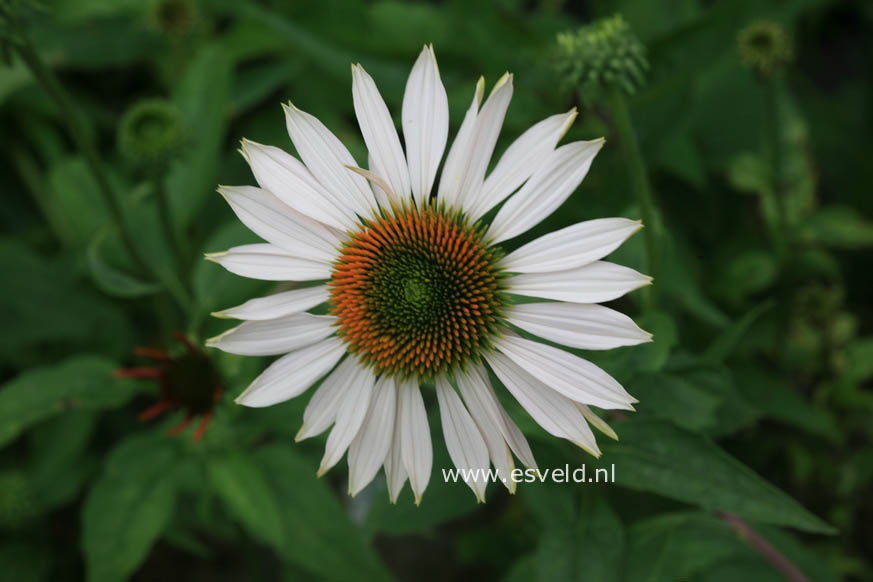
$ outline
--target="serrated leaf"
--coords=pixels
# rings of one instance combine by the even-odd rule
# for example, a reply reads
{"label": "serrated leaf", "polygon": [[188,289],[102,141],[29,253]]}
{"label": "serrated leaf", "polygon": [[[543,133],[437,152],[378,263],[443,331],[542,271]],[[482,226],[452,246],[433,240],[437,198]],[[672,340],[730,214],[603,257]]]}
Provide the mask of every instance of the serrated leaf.
{"label": "serrated leaf", "polygon": [[86,559],[87,579],[92,582],[110,582],[126,580],[146,557],[150,548],[169,522],[175,501],[177,486],[173,472],[179,460],[179,452],[175,442],[160,433],[148,433],[131,437],[119,444],[108,456],[103,473],[94,485],[85,501],[82,516],[82,546]]}
{"label": "serrated leaf", "polygon": [[603,456],[595,463],[606,468],[615,463],[615,476],[617,484],[631,489],[655,493],[709,510],[733,513],[752,521],[795,528],[815,533],[835,533],[834,528],[806,510],[801,505],[703,436],[689,432],[667,422],[654,420],[632,419],[613,426],[621,439],[620,443],[604,442],[602,446]]}
{"label": "serrated leaf", "polygon": [[0,446],[4,445],[33,424],[69,409],[100,409],[120,406],[135,394],[136,385],[129,381],[116,379],[111,375],[117,366],[109,360],[100,356],[84,355],[70,358],[59,364],[28,370],[4,385],[0,392]]}

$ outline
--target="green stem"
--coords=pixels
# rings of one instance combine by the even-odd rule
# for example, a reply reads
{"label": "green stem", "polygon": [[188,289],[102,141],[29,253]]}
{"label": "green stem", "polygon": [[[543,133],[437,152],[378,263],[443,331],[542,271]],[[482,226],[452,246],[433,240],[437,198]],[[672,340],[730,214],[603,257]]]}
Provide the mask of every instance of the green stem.
{"label": "green stem", "polygon": [[788,222],[785,195],[784,164],[783,144],[782,139],[783,130],[777,83],[775,77],[771,76],[764,79],[764,86],[766,98],[767,136],[768,141],[771,167],[771,178],[772,202],[776,212],[776,222],[774,230],[774,242],[777,254],[780,258],[784,258],[786,249]]}
{"label": "green stem", "polygon": [[180,271],[184,269],[185,263],[185,253],[181,242],[173,225],[172,217],[164,179],[163,173],[158,173],[153,183],[155,190],[159,219],[167,241],[175,257],[177,265]]}
{"label": "green stem", "polygon": [[94,178],[104,202],[118,228],[123,242],[129,255],[139,269],[148,272],[148,266],[137,249],[125,220],[122,209],[113,191],[94,144],[91,129],[85,122],[55,75],[44,63],[34,48],[28,37],[19,28],[18,41],[15,46],[18,53],[35,78],[39,81],[60,110],[61,116],[66,124],[71,137],[82,154],[88,167]]}
{"label": "green stem", "polygon": [[[644,231],[647,260],[647,269],[652,277],[657,278],[659,269],[659,259],[657,242],[661,227],[659,222],[647,169],[632,122],[626,99],[621,90],[617,87],[610,90],[610,106],[621,146],[624,150],[631,181],[631,185],[639,204],[643,222],[645,226]],[[650,286],[647,297],[647,308],[651,309],[654,302],[655,288]]]}

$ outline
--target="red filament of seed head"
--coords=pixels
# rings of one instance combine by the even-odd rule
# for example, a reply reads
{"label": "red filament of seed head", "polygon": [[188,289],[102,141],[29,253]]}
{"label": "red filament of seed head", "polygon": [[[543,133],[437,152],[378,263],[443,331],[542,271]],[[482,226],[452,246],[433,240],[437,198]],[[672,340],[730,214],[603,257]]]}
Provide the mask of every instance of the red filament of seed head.
{"label": "red filament of seed head", "polygon": [[[349,345],[349,349],[381,372],[429,376],[476,356],[481,347],[489,345],[489,337],[497,321],[499,308],[497,271],[494,266],[497,251],[488,249],[482,240],[482,231],[472,227],[463,218],[427,204],[420,208],[403,207],[369,221],[344,247],[334,267],[330,284],[330,306],[339,323],[339,334]],[[374,302],[376,274],[399,251],[423,256],[445,280],[451,292],[441,299],[439,319],[419,328],[407,329],[387,321]]]}

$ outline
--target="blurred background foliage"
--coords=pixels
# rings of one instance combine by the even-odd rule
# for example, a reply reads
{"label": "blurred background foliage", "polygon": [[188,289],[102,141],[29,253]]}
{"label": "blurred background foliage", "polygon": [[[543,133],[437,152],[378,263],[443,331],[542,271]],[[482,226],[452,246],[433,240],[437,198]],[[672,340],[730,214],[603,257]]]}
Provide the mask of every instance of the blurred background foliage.
{"label": "blurred background foliage", "polygon": [[[0,224],[0,381],[0,576],[5,580],[429,580],[464,579],[618,581],[775,581],[785,579],[731,516],[741,518],[810,580],[873,580],[873,301],[873,140],[873,4],[866,0],[681,0],[667,4],[646,0],[451,0],[444,2],[304,0],[251,3],[227,0],[47,0],[40,4],[4,0],[4,64],[0,70]],[[229,274],[201,255],[253,240],[214,191],[216,185],[254,183],[236,145],[242,136],[291,149],[279,103],[288,99],[323,120],[362,162],[366,156],[351,105],[349,63],[360,62],[373,74],[391,110],[398,113],[406,76],[423,42],[435,44],[456,130],[479,73],[492,83],[507,69],[516,73],[516,89],[497,150],[538,119],[579,105],[581,115],[567,139],[608,138],[582,188],[528,238],[587,218],[640,215],[612,108],[586,102],[554,67],[556,35],[619,12],[647,47],[648,81],[627,100],[661,218],[655,306],[644,310],[640,292],[616,303],[656,336],[654,344],[589,356],[616,376],[640,401],[637,413],[609,416],[622,440],[604,443],[600,462],[548,436],[507,400],[543,467],[615,465],[616,485],[521,484],[516,496],[491,485],[488,504],[478,506],[465,485],[443,483],[438,470],[451,462],[435,429],[435,472],[420,509],[407,492],[391,507],[381,477],[354,500],[346,496],[344,468],[315,479],[322,439],[293,445],[306,397],[270,409],[244,410],[230,403],[266,362],[209,351],[224,390],[204,439],[166,435],[183,413],[141,423],[136,417],[160,398],[155,383],[112,377],[113,370],[144,365],[134,346],[184,350],[170,335],[179,329],[196,343],[229,327],[209,314],[276,287]],[[745,65],[737,40],[742,28],[763,18],[781,25],[793,40],[792,60],[776,75],[760,75]],[[63,110],[19,50],[23,33],[69,95],[73,107]],[[644,270],[644,237],[636,236],[613,258]],[[135,261],[116,227],[118,215],[127,224]],[[108,185],[94,178],[94,159],[104,168]],[[106,205],[105,191],[113,192],[118,214]]]}

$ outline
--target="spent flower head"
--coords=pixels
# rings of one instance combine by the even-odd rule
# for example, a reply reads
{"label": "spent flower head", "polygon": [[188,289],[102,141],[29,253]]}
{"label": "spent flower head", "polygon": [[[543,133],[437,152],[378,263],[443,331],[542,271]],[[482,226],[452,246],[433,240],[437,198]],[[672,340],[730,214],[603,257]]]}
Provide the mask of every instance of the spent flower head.
{"label": "spent flower head", "polygon": [[605,91],[615,87],[631,96],[645,84],[645,75],[649,68],[645,46],[632,31],[622,16],[618,14],[611,17],[598,20],[573,32],[560,33],[557,37],[556,67],[561,78],[567,86],[577,90],[587,106],[600,99]]}
{"label": "spent flower head", "polygon": [[[448,451],[457,468],[485,470],[492,464],[512,492],[513,453],[526,467],[537,467],[527,441],[497,399],[489,369],[544,429],[595,455],[601,454],[589,423],[611,437],[615,434],[590,407],[631,410],[635,401],[614,378],[590,362],[538,339],[582,349],[608,349],[651,341],[651,337],[624,314],[599,305],[651,282],[647,275],[601,260],[641,227],[640,222],[622,218],[593,219],[547,234],[506,254],[502,246],[552,214],[581,184],[604,140],[559,143],[577,115],[573,110],[541,120],[509,145],[491,172],[487,172],[513,91],[513,75],[503,75],[486,98],[484,79],[480,79],[452,145],[448,150],[449,108],[432,47],[425,47],[412,69],[401,106],[404,145],[374,81],[359,64],[352,67],[353,106],[369,153],[368,169],[361,169],[338,138],[315,117],[290,104],[284,107],[287,128],[300,160],[280,149],[243,140],[241,151],[260,185],[218,188],[242,222],[267,242],[236,247],[207,257],[239,275],[264,280],[318,282],[245,302],[216,315],[245,321],[208,342],[212,346],[237,355],[281,355],[236,400],[253,408],[273,405],[300,395],[313,384],[319,384],[306,409],[298,440],[318,435],[333,426],[319,470],[324,474],[348,452],[350,494],[357,494],[384,467],[392,502],[408,480],[418,503],[431,475],[432,447],[424,397],[435,392]],[[480,501],[484,500],[486,483],[468,474],[465,479]]]}
{"label": "spent flower head", "polygon": [[739,55],[744,65],[763,76],[769,76],[793,60],[794,52],[792,40],[783,26],[778,22],[767,20],[757,20],[748,25],[740,31],[737,38]]}

